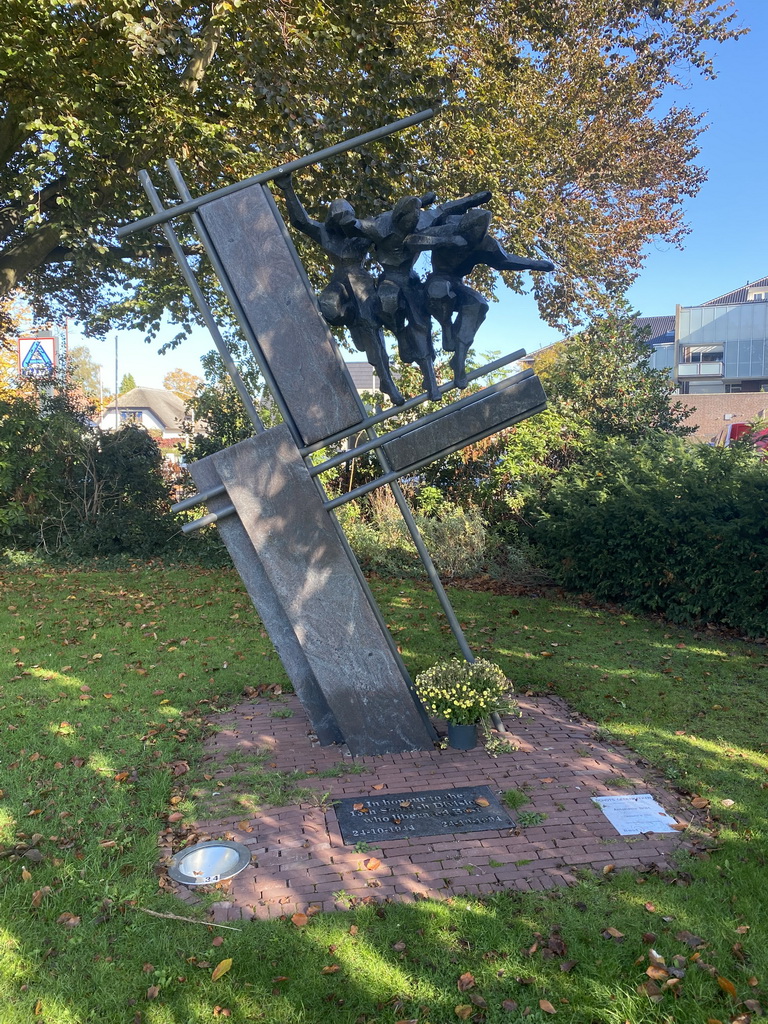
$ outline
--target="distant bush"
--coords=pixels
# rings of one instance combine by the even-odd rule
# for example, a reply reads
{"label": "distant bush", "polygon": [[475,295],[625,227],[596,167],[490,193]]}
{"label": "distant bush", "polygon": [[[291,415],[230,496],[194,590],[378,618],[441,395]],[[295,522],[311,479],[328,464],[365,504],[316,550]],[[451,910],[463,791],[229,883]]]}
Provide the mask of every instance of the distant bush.
{"label": "distant bush", "polygon": [[538,507],[527,509],[532,538],[558,581],[570,589],[588,592],[597,599],[618,601],[640,611],[660,612],[672,620],[689,623],[716,621],[762,637],[768,632],[768,464],[748,451],[695,444],[661,433],[640,443],[612,437],[577,465],[562,472]]}

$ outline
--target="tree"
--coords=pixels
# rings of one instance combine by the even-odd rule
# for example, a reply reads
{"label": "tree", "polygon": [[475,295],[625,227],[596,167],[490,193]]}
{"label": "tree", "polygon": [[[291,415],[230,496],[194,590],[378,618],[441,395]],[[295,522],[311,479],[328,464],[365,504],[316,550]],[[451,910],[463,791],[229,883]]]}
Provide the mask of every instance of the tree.
{"label": "tree", "polygon": [[124,374],[120,383],[119,394],[123,395],[137,387],[135,379],[132,374]]}
{"label": "tree", "polygon": [[185,401],[191,400],[204,383],[202,378],[180,368],[176,368],[166,374],[163,380],[163,384],[164,388],[175,393],[180,398]]}
{"label": "tree", "polygon": [[99,401],[101,393],[101,387],[100,366],[94,361],[88,348],[82,345],[70,348],[66,360],[66,373],[70,382],[79,388],[85,397],[95,402]]}
{"label": "tree", "polygon": [[[243,406],[242,402],[217,352],[211,351],[201,358],[201,363],[205,376],[204,386],[197,389],[189,401],[194,420],[188,436],[187,454],[190,459],[197,460],[252,436],[255,429]],[[266,427],[277,421],[278,416],[261,376],[242,348],[234,346],[233,353],[241,376],[249,392],[253,397],[258,412]]]}
{"label": "tree", "polygon": [[106,433],[90,426],[80,407],[79,389],[63,378],[51,381],[32,381],[29,388],[0,398],[0,532],[16,549],[41,548],[50,552],[68,551],[82,556],[127,553],[138,557],[159,553],[175,531],[162,474],[162,457],[156,442],[141,428],[131,424]]}
{"label": "tree", "polygon": [[650,365],[651,352],[646,342],[647,330],[638,327],[634,316],[625,313],[611,315],[597,320],[585,331],[551,347],[535,365],[552,405],[567,418],[580,420],[600,435],[636,439],[659,431],[685,436],[696,429],[684,425],[690,413],[680,401],[671,402],[674,386],[666,370],[653,370]]}
{"label": "tree", "polygon": [[[694,70],[712,76],[711,45],[737,36],[731,4],[707,0],[624,0],[620,5],[584,0],[487,0],[476,6],[460,0],[391,0],[257,5],[238,0],[4,0],[0,8],[0,296],[22,284],[38,311],[53,320],[66,313],[103,332],[109,323],[157,332],[165,310],[186,329],[195,315],[159,233],[131,237],[121,247],[114,244],[115,225],[148,213],[148,204],[136,181],[137,170],[179,157],[194,189],[204,192],[423,108],[449,101],[436,117],[411,131],[305,171],[300,186],[310,208],[328,202],[340,185],[364,213],[378,213],[400,195],[433,187],[445,198],[490,187],[498,226],[513,252],[551,258],[559,269],[533,286],[543,315],[552,323],[622,292],[641,266],[643,246],[654,238],[677,244],[684,233],[682,199],[696,193],[705,175],[693,162],[702,120],[691,109],[666,106],[665,89]],[[522,289],[520,274],[507,282]]]}

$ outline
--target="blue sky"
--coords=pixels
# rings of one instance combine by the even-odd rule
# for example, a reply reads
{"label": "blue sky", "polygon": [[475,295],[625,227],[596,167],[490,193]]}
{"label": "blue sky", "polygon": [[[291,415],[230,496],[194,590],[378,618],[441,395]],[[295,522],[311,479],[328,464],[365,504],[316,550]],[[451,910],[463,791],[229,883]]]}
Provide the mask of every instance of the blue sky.
{"label": "blue sky", "polygon": [[[747,36],[718,48],[716,55],[717,80],[707,81],[692,73],[687,89],[674,95],[675,101],[705,112],[709,129],[701,136],[699,162],[710,174],[697,197],[685,201],[685,218],[691,229],[680,249],[659,243],[648,247],[644,268],[628,294],[629,301],[642,315],[674,314],[675,304],[696,304],[768,274],[768,20],[768,0],[737,0],[738,22],[752,29]],[[541,321],[533,299],[504,292],[499,302],[493,305],[475,343],[479,351],[512,351],[520,347],[532,351],[557,339],[560,335]],[[118,374],[132,373],[139,385],[161,387],[164,374],[178,366],[199,374],[199,357],[213,346],[206,332],[200,331],[180,348],[162,358],[135,333],[122,335],[118,348]],[[109,343],[88,342],[95,360],[104,364],[105,389],[114,386],[114,345]],[[70,346],[83,343],[76,329],[70,329]]]}

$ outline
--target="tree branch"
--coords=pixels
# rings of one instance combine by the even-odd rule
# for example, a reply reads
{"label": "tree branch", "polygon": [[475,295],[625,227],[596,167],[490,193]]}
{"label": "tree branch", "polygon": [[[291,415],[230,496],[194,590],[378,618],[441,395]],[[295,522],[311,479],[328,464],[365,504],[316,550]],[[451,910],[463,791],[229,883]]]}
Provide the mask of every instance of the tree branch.
{"label": "tree branch", "polygon": [[191,59],[181,78],[181,86],[191,97],[197,91],[204,77],[206,71],[215,56],[222,34],[222,24],[219,15],[222,10],[222,3],[212,3],[210,16],[206,20],[203,25],[198,42],[197,51]]}
{"label": "tree branch", "polygon": [[[22,225],[26,215],[20,203],[11,203],[0,209],[0,241],[7,239],[15,229]],[[51,203],[62,193],[67,184],[67,176],[61,176],[33,195],[32,202],[40,209],[49,208]]]}
{"label": "tree branch", "polygon": [[60,238],[58,225],[48,223],[32,234],[26,235],[8,247],[0,256],[0,297],[9,294],[22,280],[26,275],[46,261],[59,244]]}

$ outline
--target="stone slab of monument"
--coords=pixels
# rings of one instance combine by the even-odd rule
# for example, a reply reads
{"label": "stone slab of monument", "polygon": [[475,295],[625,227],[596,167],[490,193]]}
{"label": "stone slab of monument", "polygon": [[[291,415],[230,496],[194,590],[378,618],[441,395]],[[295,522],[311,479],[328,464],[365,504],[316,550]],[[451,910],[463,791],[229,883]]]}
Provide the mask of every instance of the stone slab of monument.
{"label": "stone slab of monument", "polygon": [[[321,690],[291,623],[269,579],[244,527],[236,515],[231,515],[218,521],[218,531],[276,650],[298,696],[306,710],[321,745],[344,742],[344,738]],[[216,455],[210,455],[188,465],[195,484],[201,491],[218,487],[222,482],[216,468]],[[224,494],[208,500],[209,511],[217,513],[230,504],[228,496]]]}
{"label": "stone slab of monument", "polygon": [[223,485],[280,607],[295,636],[316,683],[352,754],[359,755],[426,749],[433,745],[434,733],[413,692],[412,685],[396,653],[393,642],[377,618],[365,588],[354,568],[317,488],[286,427],[281,425],[208,457]]}
{"label": "stone slab of monument", "polygon": [[257,338],[260,348],[305,443],[309,444],[353,426],[360,421],[361,415],[328,327],[318,311],[314,296],[305,283],[299,260],[281,222],[276,219],[271,198],[259,184],[216,200],[202,207],[199,212],[243,311]]}
{"label": "stone slab of monument", "polygon": [[430,461],[489,436],[542,410],[546,405],[546,396],[538,378],[532,375],[520,380],[512,378],[495,386],[500,390],[479,391],[472,401],[453,411],[448,410],[445,415],[414,428],[407,433],[384,443],[382,447],[388,461],[393,469],[406,472],[423,464],[426,459]]}

